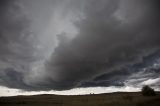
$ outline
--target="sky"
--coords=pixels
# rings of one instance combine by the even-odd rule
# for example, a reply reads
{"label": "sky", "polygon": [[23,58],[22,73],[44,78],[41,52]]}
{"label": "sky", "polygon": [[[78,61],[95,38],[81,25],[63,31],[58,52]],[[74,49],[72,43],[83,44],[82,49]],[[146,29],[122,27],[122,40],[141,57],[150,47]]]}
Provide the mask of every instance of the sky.
{"label": "sky", "polygon": [[145,85],[149,85],[155,89],[160,91],[160,13],[159,15],[160,8],[160,4],[159,0],[0,0],[0,96],[26,95],[46,93],[71,95],[78,94],[101,93],[123,91],[138,91]]}

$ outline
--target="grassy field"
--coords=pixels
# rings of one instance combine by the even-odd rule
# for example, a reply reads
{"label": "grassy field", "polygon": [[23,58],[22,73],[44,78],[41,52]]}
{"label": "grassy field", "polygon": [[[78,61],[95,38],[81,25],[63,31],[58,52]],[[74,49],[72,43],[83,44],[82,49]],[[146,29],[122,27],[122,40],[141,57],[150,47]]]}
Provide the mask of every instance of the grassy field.
{"label": "grassy field", "polygon": [[160,106],[160,95],[158,92],[156,96],[152,96],[146,97],[148,96],[142,96],[141,93],[109,93],[107,94],[102,94],[86,95],[68,96],[50,95],[43,95],[27,96],[23,96],[5,97],[1,97],[0,100],[0,106]]}

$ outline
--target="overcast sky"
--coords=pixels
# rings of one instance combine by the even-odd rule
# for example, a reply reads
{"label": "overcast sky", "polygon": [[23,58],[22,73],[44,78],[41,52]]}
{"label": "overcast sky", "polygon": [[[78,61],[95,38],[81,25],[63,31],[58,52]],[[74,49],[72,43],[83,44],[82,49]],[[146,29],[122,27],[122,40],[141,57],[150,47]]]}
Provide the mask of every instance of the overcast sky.
{"label": "overcast sky", "polygon": [[0,95],[10,95],[25,94],[42,93],[69,94],[84,94],[92,92],[98,93],[107,92],[115,92],[120,90],[125,91],[138,91],[144,85],[149,85],[153,87],[158,91],[160,87],[160,13],[159,15],[160,8],[160,4],[159,0],[0,0],[0,87]]}

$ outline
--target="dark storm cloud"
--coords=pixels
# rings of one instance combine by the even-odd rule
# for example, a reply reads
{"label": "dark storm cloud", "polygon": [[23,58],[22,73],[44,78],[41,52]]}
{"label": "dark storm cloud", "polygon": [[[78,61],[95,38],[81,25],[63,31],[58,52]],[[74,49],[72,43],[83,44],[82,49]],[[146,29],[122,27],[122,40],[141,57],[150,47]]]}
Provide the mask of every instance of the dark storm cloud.
{"label": "dark storm cloud", "polygon": [[[160,73],[159,68],[160,68],[159,64],[160,52],[158,51],[148,56],[144,57],[143,57],[142,61],[140,61],[137,63],[130,65],[129,65],[124,68],[122,68],[118,70],[114,70],[101,75],[96,77],[92,80],[88,82],[85,82],[80,85],[82,87],[98,86],[125,86],[125,82],[126,83],[130,82],[130,84],[128,85],[134,86],[138,86],[138,84],[142,83],[146,80],[150,79],[154,79],[159,78]],[[153,85],[155,86],[159,85],[158,83],[156,84]],[[135,80],[133,81],[135,82],[131,82],[131,81]],[[141,84],[140,87],[142,86]]]}
{"label": "dark storm cloud", "polygon": [[30,32],[29,26],[30,22],[29,17],[28,19],[25,13],[24,13],[22,5],[20,1],[18,0],[1,0],[0,3],[0,74],[1,72],[0,79],[0,84],[4,86],[15,88],[25,88],[24,79],[25,73],[27,73],[26,70],[29,70],[29,64],[30,62],[35,60],[35,57],[33,57],[33,49],[34,47],[32,45],[33,39],[32,32]]}
{"label": "dark storm cloud", "polygon": [[[133,75],[142,71],[142,68],[135,68],[140,64],[145,62],[144,58],[149,58],[150,55],[158,52],[160,45],[160,29],[159,1],[143,0],[77,0],[65,0],[61,1],[55,0],[56,1],[47,0],[45,5],[43,6],[44,1],[33,1],[28,3],[30,12],[35,19],[32,24],[30,24],[29,16],[26,16],[20,7],[24,7],[22,5],[11,0],[7,2],[3,1],[0,2],[1,7],[0,33],[0,44],[1,54],[0,58],[1,72],[0,81],[1,85],[28,90],[52,90],[50,89],[63,90],[70,89],[76,87],[105,86],[125,86],[126,80],[133,79]],[[55,16],[62,14],[60,18],[62,22],[67,17],[76,20],[69,20],[77,30],[77,34],[73,39],[69,39],[63,31],[57,35],[58,43],[51,56],[51,57],[45,60],[45,68],[35,70],[29,65],[33,65],[34,69],[38,66],[34,66],[34,62],[42,59],[37,57],[40,52],[35,48],[36,38],[32,33],[29,25],[36,26],[33,23],[38,21],[37,31],[43,32],[43,26],[47,21],[41,22],[44,18],[53,16],[47,13],[45,9],[41,12],[36,8],[48,6],[49,11],[52,2]],[[72,32],[69,28],[67,32]],[[47,40],[52,39],[52,38],[47,39],[47,35],[45,35]],[[147,76],[145,78],[151,78],[153,77]],[[146,64],[143,68],[147,68]],[[44,16],[41,18],[37,16]],[[33,8],[34,12],[31,12]],[[48,21],[51,18],[47,18]],[[17,85],[11,85],[17,83]]]}
{"label": "dark storm cloud", "polygon": [[14,69],[8,68],[9,69],[1,70],[0,73],[0,77],[1,77],[0,81],[1,85],[8,86],[6,87],[13,88],[18,88],[23,89],[27,87],[27,86],[23,81],[23,77],[24,77],[22,73],[15,71]]}
{"label": "dark storm cloud", "polygon": [[[153,2],[141,0],[142,1],[134,0],[136,1],[119,0],[105,1],[103,0],[99,1],[91,0],[93,1],[87,0],[89,1],[83,1],[85,5],[84,8],[84,17],[86,17],[79,22],[75,23],[79,29],[79,33],[77,37],[68,43],[60,42],[59,46],[55,50],[51,59],[46,66],[46,70],[49,72],[51,79],[56,80],[60,83],[67,83],[72,85],[70,87],[79,84],[84,81],[91,80],[99,74],[110,73],[106,75],[107,78],[112,77],[112,78],[116,75],[118,81],[118,75],[120,76],[122,75],[114,71],[111,76],[107,76],[114,70],[124,67],[129,64],[133,64],[142,60],[143,57],[148,55],[154,52],[158,49],[160,45],[159,40],[160,40],[159,35],[159,21],[158,16],[159,12],[155,10],[155,6]],[[52,74],[56,74],[58,78],[52,77]],[[124,3],[126,7],[122,7]],[[61,89],[65,89],[63,86]],[[112,83],[112,80],[109,82]]]}

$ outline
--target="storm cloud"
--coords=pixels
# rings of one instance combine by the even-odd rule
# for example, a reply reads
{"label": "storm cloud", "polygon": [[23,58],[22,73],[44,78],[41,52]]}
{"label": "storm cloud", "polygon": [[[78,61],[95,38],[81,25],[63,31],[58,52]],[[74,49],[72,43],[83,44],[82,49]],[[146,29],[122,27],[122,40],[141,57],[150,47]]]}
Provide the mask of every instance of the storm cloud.
{"label": "storm cloud", "polygon": [[28,1],[22,0],[1,0],[0,3],[0,61],[0,84],[7,87],[28,90],[62,90],[71,89],[77,87],[115,86],[141,86],[144,84],[154,84],[154,86],[159,87],[159,67],[160,29],[159,0],[88,0],[45,0],[47,1],[39,0]]}

